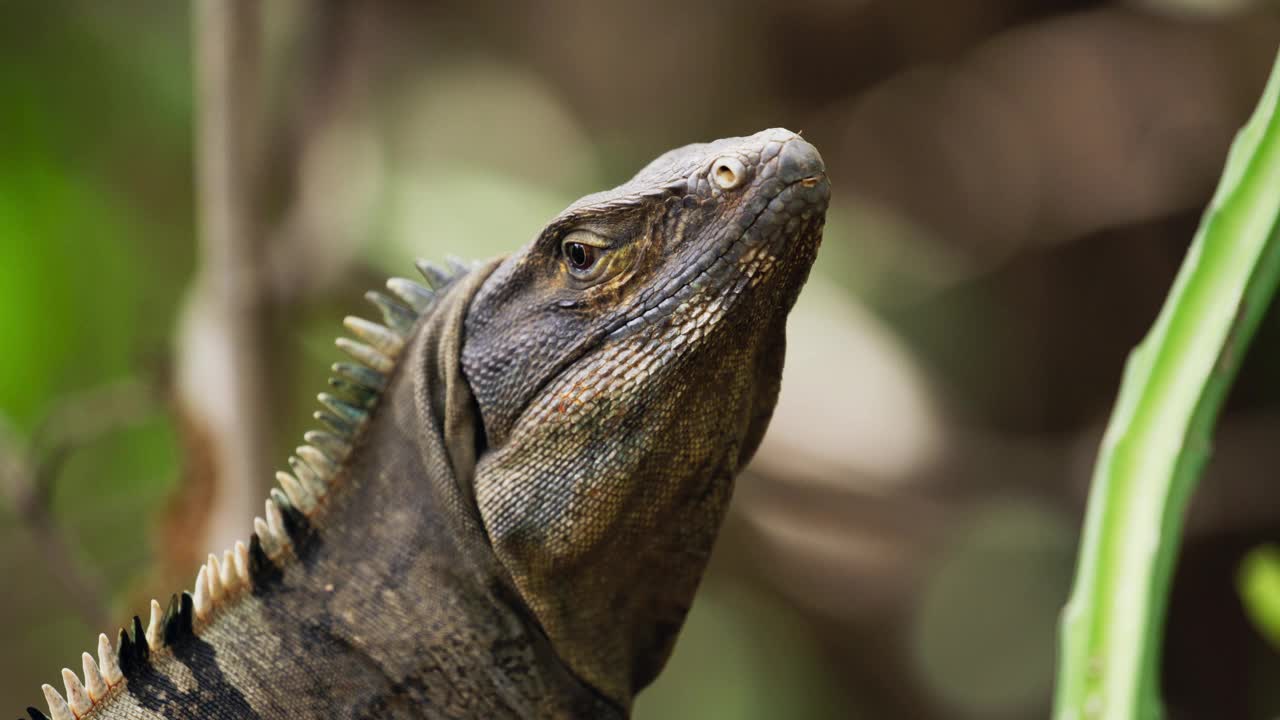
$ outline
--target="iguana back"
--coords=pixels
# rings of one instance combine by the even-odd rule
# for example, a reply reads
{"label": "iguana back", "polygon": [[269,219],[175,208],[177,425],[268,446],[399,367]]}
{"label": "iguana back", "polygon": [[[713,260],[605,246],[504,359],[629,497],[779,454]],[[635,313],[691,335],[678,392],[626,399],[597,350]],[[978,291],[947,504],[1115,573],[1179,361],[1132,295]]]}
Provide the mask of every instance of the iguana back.
{"label": "iguana back", "polygon": [[430,287],[395,278],[387,284],[395,298],[372,292],[386,325],[347,318],[356,341],[338,341],[359,362],[335,365],[334,394],[322,394],[324,432],[308,433],[249,539],[202,566],[192,593],[183,593],[112,643],[101,636],[98,660],[84,654],[84,681],[64,670],[67,698],[44,686],[53,718],[621,717],[666,661],[706,562],[737,472],[755,450],[773,409],[782,365],[785,319],[817,253],[829,190],[821,160],[812,146],[784,129],[667,152],[621,187],[574,202],[520,252],[473,268],[421,266]]}

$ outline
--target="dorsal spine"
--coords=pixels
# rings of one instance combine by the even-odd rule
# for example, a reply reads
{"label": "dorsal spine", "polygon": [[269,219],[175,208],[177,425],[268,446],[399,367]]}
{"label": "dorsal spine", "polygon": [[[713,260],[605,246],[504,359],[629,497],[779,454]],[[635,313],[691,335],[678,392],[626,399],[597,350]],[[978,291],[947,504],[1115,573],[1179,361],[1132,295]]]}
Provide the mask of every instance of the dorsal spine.
{"label": "dorsal spine", "polygon": [[166,611],[153,598],[145,630],[140,617],[133,617],[133,635],[121,628],[115,648],[105,633],[99,636],[97,663],[89,653],[82,654],[83,682],[70,668],[61,670],[66,698],[50,685],[42,685],[50,716],[35,708],[27,708],[31,720],[76,720],[92,711],[125,683],[133,670],[150,660],[151,653],[162,652],[214,620],[216,613],[263,576],[266,562],[278,568],[292,551],[295,517],[309,518],[322,509],[339,473],[376,405],[417,320],[432,307],[437,293],[474,266],[449,258],[449,269],[419,259],[416,264],[427,285],[403,278],[389,278],[385,285],[391,296],[373,290],[364,295],[381,313],[383,324],[348,315],[343,324],[355,338],[338,338],[335,344],[356,362],[335,362],[329,383],[335,392],[318,394],[324,409],[313,414],[327,429],[309,431],[288,461],[291,472],[276,472],[278,485],[264,502],[264,515],[253,519],[254,532],[247,543],[238,541],[219,556],[211,553],[196,574],[193,591],[172,597]]}

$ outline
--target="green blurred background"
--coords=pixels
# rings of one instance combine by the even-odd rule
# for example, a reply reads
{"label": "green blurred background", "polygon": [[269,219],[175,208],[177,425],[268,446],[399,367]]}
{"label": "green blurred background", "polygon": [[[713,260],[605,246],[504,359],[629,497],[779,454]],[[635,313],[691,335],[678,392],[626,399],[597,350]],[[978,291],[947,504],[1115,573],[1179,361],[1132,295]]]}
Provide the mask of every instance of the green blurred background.
{"label": "green blurred background", "polygon": [[[833,183],[833,205],[819,267],[794,316],[782,399],[770,435],[741,484],[709,574],[667,672],[636,703],[639,718],[1034,718],[1048,715],[1057,612],[1068,590],[1089,468],[1127,353],[1153,318],[1217,179],[1229,140],[1254,104],[1280,39],[1280,7],[1265,1],[871,0],[654,2],[644,3],[281,0],[263,4],[230,116],[247,130],[238,194],[251,265],[226,283],[248,282],[259,401],[247,423],[265,428],[261,462],[277,468],[309,424],[343,314],[363,311],[359,297],[389,274],[410,275],[413,257],[486,257],[516,248],[576,196],[619,183],[658,153],[677,145],[781,125],[802,132],[824,153]],[[196,80],[202,24],[185,2],[0,1],[0,409],[0,608],[10,640],[0,662],[0,700],[15,713],[107,630],[185,582],[205,550],[248,529],[218,520],[210,508],[236,491],[262,497],[271,473],[233,478],[218,461],[198,384],[184,328],[219,281],[217,234],[203,231],[197,150],[209,111]],[[1280,709],[1280,661],[1243,612],[1235,580],[1241,554],[1280,535],[1277,321],[1266,320],[1223,423],[1215,458],[1192,510],[1166,637],[1165,691],[1170,718],[1273,717]]]}

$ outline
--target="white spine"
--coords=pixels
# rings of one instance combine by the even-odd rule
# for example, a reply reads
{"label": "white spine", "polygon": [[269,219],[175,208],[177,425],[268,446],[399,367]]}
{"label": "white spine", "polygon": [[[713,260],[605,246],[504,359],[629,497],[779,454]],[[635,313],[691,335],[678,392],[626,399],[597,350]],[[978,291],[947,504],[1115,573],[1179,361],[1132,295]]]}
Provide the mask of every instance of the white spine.
{"label": "white spine", "polygon": [[243,541],[236,541],[233,550],[233,557],[236,573],[243,585],[248,586],[250,581],[249,570],[248,549],[246,545]]}
{"label": "white spine", "polygon": [[255,517],[253,523],[255,532],[258,537],[264,552],[269,556],[275,555],[280,549],[267,523],[261,518]]}
{"label": "white spine", "polygon": [[98,662],[104,678],[109,686],[115,686],[123,680],[123,675],[116,659],[116,654],[109,640],[105,634],[100,634],[98,646]]}
{"label": "white spine", "polygon": [[96,702],[106,695],[108,688],[92,655],[86,652],[82,654],[82,667],[85,678],[85,684],[91,701]]}
{"label": "white spine", "polygon": [[92,708],[92,702],[86,689],[74,672],[69,669],[63,668],[62,674],[69,707],[76,717],[82,716]]}
{"label": "white spine", "polygon": [[150,602],[150,616],[145,635],[149,647],[153,650],[162,646],[163,642],[163,634],[162,625],[163,613],[159,604],[154,598]]}
{"label": "white spine", "polygon": [[225,595],[225,592],[221,582],[221,575],[218,558],[213,554],[209,554],[206,567],[207,571],[206,577],[208,582],[211,602],[215,605],[220,602]]}
{"label": "white spine", "polygon": [[274,500],[268,498],[265,502],[265,507],[267,526],[272,535],[274,541],[279,548],[283,548],[288,541],[288,536],[285,531],[283,519],[280,509]]}
{"label": "white spine", "polygon": [[67,703],[57,691],[51,685],[43,684],[42,690],[48,704],[52,720],[76,720],[70,708]]}
{"label": "white spine", "polygon": [[224,588],[229,592],[235,591],[239,586],[239,581],[233,559],[231,550],[224,551],[220,567],[220,581]]}
{"label": "white spine", "polygon": [[208,619],[211,609],[206,573],[207,571],[206,566],[202,565],[196,577],[193,596],[195,614],[197,618],[203,621]]}

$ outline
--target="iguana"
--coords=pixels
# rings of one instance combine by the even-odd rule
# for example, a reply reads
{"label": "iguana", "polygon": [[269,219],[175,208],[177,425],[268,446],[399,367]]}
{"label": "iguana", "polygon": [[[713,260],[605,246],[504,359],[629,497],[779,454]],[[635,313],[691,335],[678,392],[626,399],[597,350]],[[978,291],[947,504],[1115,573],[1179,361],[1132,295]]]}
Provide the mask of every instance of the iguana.
{"label": "iguana", "polygon": [[367,297],[380,309],[385,325],[347,317],[354,339],[337,342],[357,363],[335,365],[334,392],[321,394],[323,431],[309,432],[270,496],[250,538],[200,567],[193,591],[152,606],[148,624],[136,617],[115,643],[100,635],[97,659],[83,654],[83,679],[63,669],[66,697],[44,685],[52,718],[177,718],[626,717],[635,693],[653,680],[668,658],[717,534],[735,476],[755,451],[775,405],[783,361],[785,320],[815,260],[830,192],[824,166],[814,146],[787,130],[773,130],[670,150],[615,190],[588,195],[569,206],[519,252],[475,266],[419,264],[429,287],[398,278]]}

